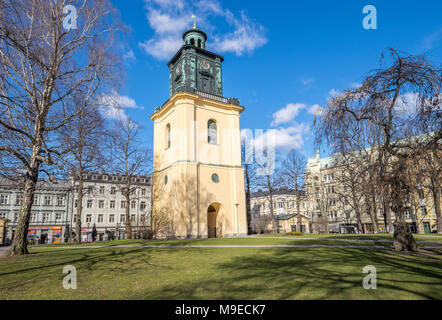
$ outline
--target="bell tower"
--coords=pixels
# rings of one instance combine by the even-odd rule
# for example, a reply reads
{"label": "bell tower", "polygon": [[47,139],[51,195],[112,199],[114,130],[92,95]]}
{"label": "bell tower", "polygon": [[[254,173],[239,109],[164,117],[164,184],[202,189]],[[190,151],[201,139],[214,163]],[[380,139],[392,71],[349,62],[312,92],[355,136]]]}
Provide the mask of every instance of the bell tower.
{"label": "bell tower", "polygon": [[184,44],[168,64],[169,68],[170,86],[170,97],[178,92],[183,91],[191,92],[192,90],[196,90],[207,93],[221,96],[223,95],[222,82],[222,63],[225,59],[219,55],[206,50],[206,46],[207,36],[205,32],[196,28],[194,24],[194,28],[184,32],[183,36]]}
{"label": "bell tower", "polygon": [[207,34],[195,27],[183,33],[183,45],[168,64],[170,77],[170,97],[163,106],[157,107],[151,117],[154,122],[154,157],[152,226],[158,220],[163,220],[161,238],[196,238],[235,237],[247,235],[244,176],[241,160],[240,127],[240,114],[245,110],[237,98],[224,98],[222,87],[222,67],[223,57],[206,50]]}

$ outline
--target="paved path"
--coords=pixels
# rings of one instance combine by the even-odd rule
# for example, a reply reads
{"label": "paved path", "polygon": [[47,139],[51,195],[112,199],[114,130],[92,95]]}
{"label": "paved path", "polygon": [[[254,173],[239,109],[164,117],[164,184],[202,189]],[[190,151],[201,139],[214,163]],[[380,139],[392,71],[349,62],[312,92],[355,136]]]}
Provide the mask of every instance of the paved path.
{"label": "paved path", "polygon": [[[308,238],[282,237],[252,237],[250,238],[263,239],[281,239],[298,240],[302,241],[303,240],[327,241],[331,241],[352,242],[361,242],[382,243],[393,243],[393,240],[378,239],[350,239],[328,238]],[[424,244],[441,245],[442,247],[442,241],[428,241],[416,240],[417,245],[418,244]]]}
{"label": "paved path", "polygon": [[7,257],[9,253],[10,247],[0,247],[0,258],[2,258]]}
{"label": "paved path", "polygon": [[[39,249],[85,249],[114,248],[342,248],[373,249],[388,249],[393,248],[392,246],[378,245],[333,245],[319,244],[317,245],[314,244],[310,245],[127,245],[105,246],[52,246],[54,247],[47,246],[43,247],[39,247]],[[442,245],[438,246],[428,246],[422,247],[428,249],[442,249]]]}

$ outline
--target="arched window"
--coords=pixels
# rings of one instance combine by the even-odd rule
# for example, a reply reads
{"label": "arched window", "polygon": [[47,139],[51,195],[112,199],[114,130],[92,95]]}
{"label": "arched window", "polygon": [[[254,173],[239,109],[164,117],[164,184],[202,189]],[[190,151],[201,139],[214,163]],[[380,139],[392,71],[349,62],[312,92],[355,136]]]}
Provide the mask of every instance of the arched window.
{"label": "arched window", "polygon": [[167,124],[166,129],[166,134],[167,148],[170,148],[171,144],[171,131],[170,124]]}
{"label": "arched window", "polygon": [[201,39],[198,39],[198,47],[201,48]]}
{"label": "arched window", "polygon": [[190,43],[191,45],[195,45],[195,41],[194,38],[191,38]]}
{"label": "arched window", "polygon": [[218,142],[217,139],[217,126],[215,121],[213,120],[209,120],[208,123],[208,143],[211,144],[215,144],[215,146]]}

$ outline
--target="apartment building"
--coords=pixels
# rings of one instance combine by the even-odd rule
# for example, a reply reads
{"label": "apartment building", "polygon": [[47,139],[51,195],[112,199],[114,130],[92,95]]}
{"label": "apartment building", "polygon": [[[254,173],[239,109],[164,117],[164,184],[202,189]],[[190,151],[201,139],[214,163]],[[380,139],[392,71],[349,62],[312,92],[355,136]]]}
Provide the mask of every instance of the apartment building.
{"label": "apartment building", "polygon": [[[73,202],[72,195],[72,188],[68,181],[55,179],[38,181],[30,218],[30,224],[28,232],[28,240],[30,244],[41,243],[61,243],[66,241],[71,224],[71,215]],[[4,243],[7,245],[12,243],[17,225],[19,212],[23,199],[22,184],[4,178],[0,178],[0,219],[9,221],[3,235]]]}
{"label": "apartment building", "polygon": [[[131,192],[129,204],[126,200],[122,192],[126,185],[126,177],[118,175],[90,173],[83,176],[84,182],[81,222],[82,228],[81,233],[82,237],[82,241],[91,241],[91,236],[94,225],[97,231],[97,240],[120,239],[124,239],[125,235],[126,206],[129,206],[132,231],[134,237],[138,237],[140,231],[150,225],[151,191],[150,178],[141,176],[131,177]],[[71,178],[71,182],[74,187],[74,206],[71,222],[75,229],[76,223],[76,212],[78,205],[78,183],[75,179]]]}
{"label": "apartment building", "polygon": [[[305,193],[301,193],[300,210],[302,218],[301,230],[296,230],[297,222],[297,198],[294,191],[286,188],[282,188],[274,190],[272,198],[273,198],[273,210],[275,217],[279,224],[279,228],[280,232],[300,231],[303,232],[312,232],[312,226],[310,226],[311,213],[309,210],[308,200]],[[266,216],[270,217],[271,215],[269,193],[259,190],[251,195],[251,207],[252,213],[251,217],[252,221],[252,230],[255,231],[254,228],[256,226],[255,222],[259,217]],[[269,225],[266,229],[270,230],[273,228]],[[270,224],[274,222],[269,222]]]}
{"label": "apartment building", "polygon": [[[311,220],[314,227],[314,232],[343,233],[360,233],[356,217],[355,206],[347,199],[352,199],[352,189],[342,179],[348,172],[346,166],[342,164],[337,155],[325,158],[320,157],[318,150],[315,158],[309,158],[306,168],[306,186],[309,210],[312,214]],[[411,232],[416,233],[430,233],[437,229],[437,221],[434,204],[429,194],[422,188],[418,188],[418,192],[408,199],[403,199],[406,209],[405,220]],[[357,194],[362,227],[366,233],[373,233],[374,225],[377,226],[379,232],[385,231],[388,227],[384,220],[384,211],[380,194],[375,194],[376,209],[376,215],[369,215],[364,199],[365,186],[359,183]],[[396,219],[394,213],[390,211],[392,222]]]}

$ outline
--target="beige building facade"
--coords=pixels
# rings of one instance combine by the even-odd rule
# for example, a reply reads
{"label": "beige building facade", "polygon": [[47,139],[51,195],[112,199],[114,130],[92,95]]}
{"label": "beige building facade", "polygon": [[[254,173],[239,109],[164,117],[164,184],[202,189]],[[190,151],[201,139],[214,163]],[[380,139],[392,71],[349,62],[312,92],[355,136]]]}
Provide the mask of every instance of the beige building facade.
{"label": "beige building facade", "polygon": [[161,237],[174,238],[195,238],[234,237],[247,235],[247,229],[244,180],[244,172],[241,162],[240,127],[240,115],[244,110],[237,99],[228,99],[220,96],[220,66],[223,58],[205,50],[205,33],[195,28],[186,32],[184,36],[185,44],[169,64],[171,71],[171,98],[161,107],[156,109],[151,118],[154,122],[154,158],[152,228],[161,220]]}

